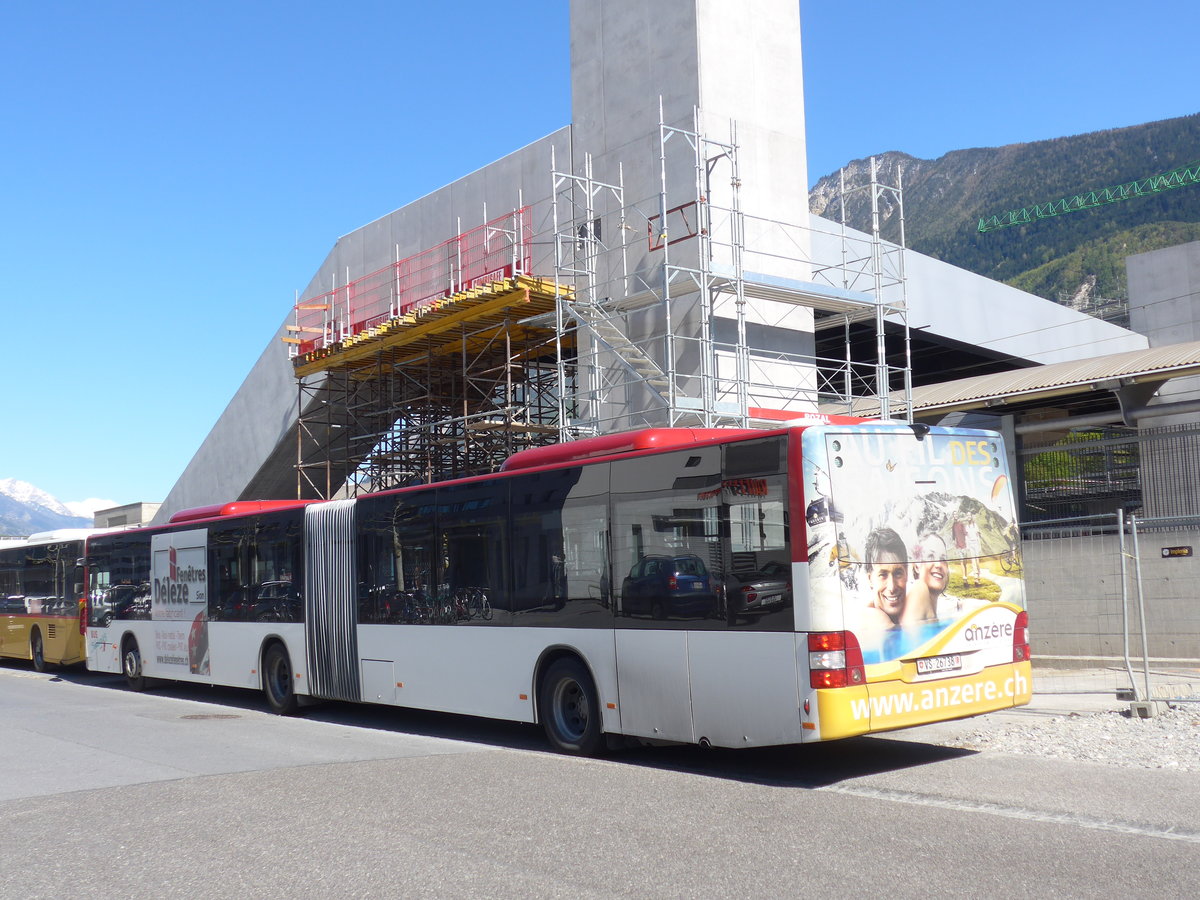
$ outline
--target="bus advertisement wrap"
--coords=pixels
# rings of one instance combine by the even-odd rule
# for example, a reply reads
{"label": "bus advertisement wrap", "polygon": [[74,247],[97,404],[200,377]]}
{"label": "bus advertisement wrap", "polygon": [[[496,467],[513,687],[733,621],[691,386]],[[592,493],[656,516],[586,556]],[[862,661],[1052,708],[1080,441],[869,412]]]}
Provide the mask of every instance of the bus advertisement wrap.
{"label": "bus advertisement wrap", "polygon": [[989,432],[928,430],[892,426],[806,434],[804,483],[812,491],[807,520],[814,627],[852,631],[861,645],[868,683],[906,676],[900,664],[921,659],[913,674],[917,680],[967,674],[989,665],[1012,661],[1012,624],[1024,601],[1015,515],[1004,448],[999,436]]}
{"label": "bus advertisement wrap", "polygon": [[151,618],[154,623],[153,659],[160,666],[179,667],[192,674],[210,675],[209,658],[208,614],[207,529],[153,535],[151,543]]}
{"label": "bus advertisement wrap", "polygon": [[1030,662],[1024,662],[1011,667],[985,670],[975,674],[915,685],[899,681],[878,683],[862,689],[850,698],[833,691],[818,692],[818,705],[822,736],[827,739],[907,727],[949,718],[957,718],[1028,703],[1032,694],[1032,679]]}

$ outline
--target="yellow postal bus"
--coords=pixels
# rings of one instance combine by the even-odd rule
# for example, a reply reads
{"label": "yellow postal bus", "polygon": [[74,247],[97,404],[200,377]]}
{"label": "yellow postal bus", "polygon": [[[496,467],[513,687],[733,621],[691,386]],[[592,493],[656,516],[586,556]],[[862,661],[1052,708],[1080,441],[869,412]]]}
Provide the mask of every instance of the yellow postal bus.
{"label": "yellow postal bus", "polygon": [[37,671],[44,671],[47,665],[65,665],[83,662],[85,658],[83,627],[83,570],[78,564],[84,552],[84,540],[90,531],[77,529],[64,529],[37,534],[22,540],[0,541],[0,657],[30,660]]}

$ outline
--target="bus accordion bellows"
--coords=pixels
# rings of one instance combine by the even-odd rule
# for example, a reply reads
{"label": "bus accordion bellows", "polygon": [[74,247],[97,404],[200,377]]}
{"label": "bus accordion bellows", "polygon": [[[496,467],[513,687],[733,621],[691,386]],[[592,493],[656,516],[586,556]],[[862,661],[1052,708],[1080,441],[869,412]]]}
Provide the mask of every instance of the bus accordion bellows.
{"label": "bus accordion bellows", "polygon": [[262,689],[272,710],[286,714],[315,699],[359,701],[539,723],[557,751],[590,755],[623,740],[748,747],[834,739],[983,713],[1029,702],[1031,682],[1023,583],[1009,544],[1016,519],[1003,444],[995,432],[818,416],[774,429],[647,429],[517,452],[494,474],[394,490],[346,500],[238,502],[179,513],[166,526],[97,535],[87,541],[87,656],[90,669],[123,673],[134,690],[155,678]]}

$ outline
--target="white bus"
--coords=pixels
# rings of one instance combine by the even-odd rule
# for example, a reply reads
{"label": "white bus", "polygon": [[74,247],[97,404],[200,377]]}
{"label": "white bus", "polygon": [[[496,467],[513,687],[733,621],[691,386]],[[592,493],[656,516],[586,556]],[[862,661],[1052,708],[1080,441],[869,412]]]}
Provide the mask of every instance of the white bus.
{"label": "white bus", "polygon": [[89,668],[123,673],[134,690],[156,678],[263,689],[271,708],[282,714],[317,699],[370,702],[542,724],[552,746],[566,753],[593,754],[624,739],[747,747],[825,740],[966,716],[1029,702],[1031,685],[1022,584],[1010,541],[1015,518],[1003,447],[996,433],[828,418],[773,430],[654,429],[593,438],[517,453],[496,474],[328,502],[239,502],[176,514],[168,526],[95,536],[87,546]]}

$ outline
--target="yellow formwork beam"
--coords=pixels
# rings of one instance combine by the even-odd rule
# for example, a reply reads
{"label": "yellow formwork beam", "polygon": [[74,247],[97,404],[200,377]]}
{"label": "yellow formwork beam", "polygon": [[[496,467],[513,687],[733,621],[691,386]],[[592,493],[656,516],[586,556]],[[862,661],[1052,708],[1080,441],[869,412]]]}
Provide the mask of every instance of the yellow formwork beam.
{"label": "yellow formwork beam", "polygon": [[401,350],[424,340],[427,346],[448,343],[458,337],[446,333],[474,320],[486,326],[488,318],[522,306],[523,317],[551,311],[558,296],[569,293],[569,288],[555,286],[554,281],[526,276],[519,276],[462,291],[375,326],[344,341],[298,357],[294,361],[295,373],[300,377],[331,369],[345,367],[369,359],[382,350]]}

